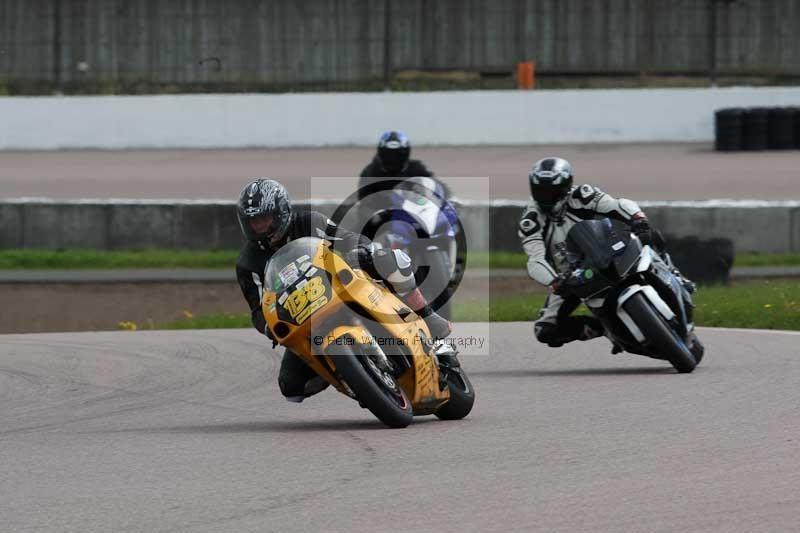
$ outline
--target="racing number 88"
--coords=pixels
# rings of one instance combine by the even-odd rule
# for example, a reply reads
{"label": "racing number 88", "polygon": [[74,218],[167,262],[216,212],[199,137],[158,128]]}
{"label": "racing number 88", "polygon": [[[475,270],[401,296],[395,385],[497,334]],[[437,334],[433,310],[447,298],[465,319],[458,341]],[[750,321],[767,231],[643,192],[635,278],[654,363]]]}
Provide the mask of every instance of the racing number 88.
{"label": "racing number 88", "polygon": [[292,318],[296,318],[299,313],[310,303],[318,299],[323,296],[325,292],[325,288],[320,277],[318,276],[311,279],[304,287],[296,289],[287,299],[283,306],[289,313]]}

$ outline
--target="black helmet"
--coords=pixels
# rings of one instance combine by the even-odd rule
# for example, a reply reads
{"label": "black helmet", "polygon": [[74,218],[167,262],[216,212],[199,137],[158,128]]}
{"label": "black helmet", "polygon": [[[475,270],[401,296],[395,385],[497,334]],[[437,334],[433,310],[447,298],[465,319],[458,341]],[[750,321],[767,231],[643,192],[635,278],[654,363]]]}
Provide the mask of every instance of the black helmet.
{"label": "black helmet", "polygon": [[554,206],[568,194],[573,184],[573,177],[572,168],[569,162],[561,158],[555,157],[549,157],[540,160],[535,164],[529,175],[530,187],[533,199],[540,207],[546,211],[552,210]]}
{"label": "black helmet", "polygon": [[[242,232],[249,241],[258,242],[265,244],[283,239],[291,222],[292,212],[291,202],[284,186],[273,180],[265,178],[255,178],[241,191],[237,205],[237,215]],[[259,223],[263,226],[258,228]]]}
{"label": "black helmet", "polygon": [[408,163],[411,149],[409,139],[403,132],[397,131],[386,131],[380,138],[377,149],[377,156],[384,170],[389,174],[394,175],[398,175],[404,171]]}

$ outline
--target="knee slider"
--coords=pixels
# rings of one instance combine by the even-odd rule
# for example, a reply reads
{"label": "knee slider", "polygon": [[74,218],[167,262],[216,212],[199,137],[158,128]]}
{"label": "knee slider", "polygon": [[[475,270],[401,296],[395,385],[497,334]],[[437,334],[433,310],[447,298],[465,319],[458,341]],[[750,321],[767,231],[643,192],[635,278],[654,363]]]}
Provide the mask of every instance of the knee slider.
{"label": "knee slider", "polygon": [[281,393],[284,397],[301,397],[305,396],[305,383],[292,382],[288,380],[283,377],[279,377],[278,382]]}
{"label": "knee slider", "polygon": [[406,292],[412,290],[415,286],[411,260],[409,256],[401,250],[393,250],[381,249],[374,252],[373,259],[375,269],[382,279],[391,284],[395,291],[400,292]]}
{"label": "knee slider", "polygon": [[537,339],[538,340],[543,343],[549,343],[555,341],[557,336],[557,326],[548,322],[537,322],[534,326],[534,332]]}

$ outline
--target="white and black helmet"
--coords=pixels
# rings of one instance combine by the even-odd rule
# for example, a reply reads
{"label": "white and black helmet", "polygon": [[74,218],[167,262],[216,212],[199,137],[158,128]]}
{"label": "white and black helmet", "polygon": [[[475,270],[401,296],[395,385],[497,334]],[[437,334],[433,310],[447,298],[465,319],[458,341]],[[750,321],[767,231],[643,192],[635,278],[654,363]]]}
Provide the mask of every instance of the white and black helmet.
{"label": "white and black helmet", "polygon": [[548,157],[538,161],[534,166],[529,175],[531,193],[534,201],[542,208],[547,211],[551,210],[559,201],[566,197],[573,185],[573,174],[571,164],[564,159],[556,157]]}
{"label": "white and black helmet", "polygon": [[[243,233],[248,240],[255,242],[264,241],[268,242],[282,239],[285,235],[291,222],[292,214],[292,205],[285,187],[276,181],[266,178],[255,178],[241,191],[237,205],[237,213],[240,226]],[[271,221],[267,230],[261,233],[256,233],[251,225],[250,221],[262,217],[270,217]]]}

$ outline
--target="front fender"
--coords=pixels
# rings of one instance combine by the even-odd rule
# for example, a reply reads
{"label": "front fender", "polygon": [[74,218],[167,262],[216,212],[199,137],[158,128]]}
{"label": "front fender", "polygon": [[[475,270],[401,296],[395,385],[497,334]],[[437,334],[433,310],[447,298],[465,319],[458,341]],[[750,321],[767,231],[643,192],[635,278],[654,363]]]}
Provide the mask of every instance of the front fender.
{"label": "front fender", "polygon": [[646,340],[643,334],[632,318],[623,307],[624,303],[635,294],[641,293],[666,320],[671,320],[675,317],[674,313],[653,287],[646,285],[636,285],[627,286],[620,294],[617,301],[617,315],[633,336],[640,344]]}
{"label": "front fender", "polygon": [[[330,359],[331,356],[335,357],[337,354],[336,347],[340,345],[365,344],[369,344],[372,338],[368,331],[362,326],[356,325],[341,325],[322,336],[322,341],[320,345],[325,356]],[[335,358],[333,361],[335,369]]]}

